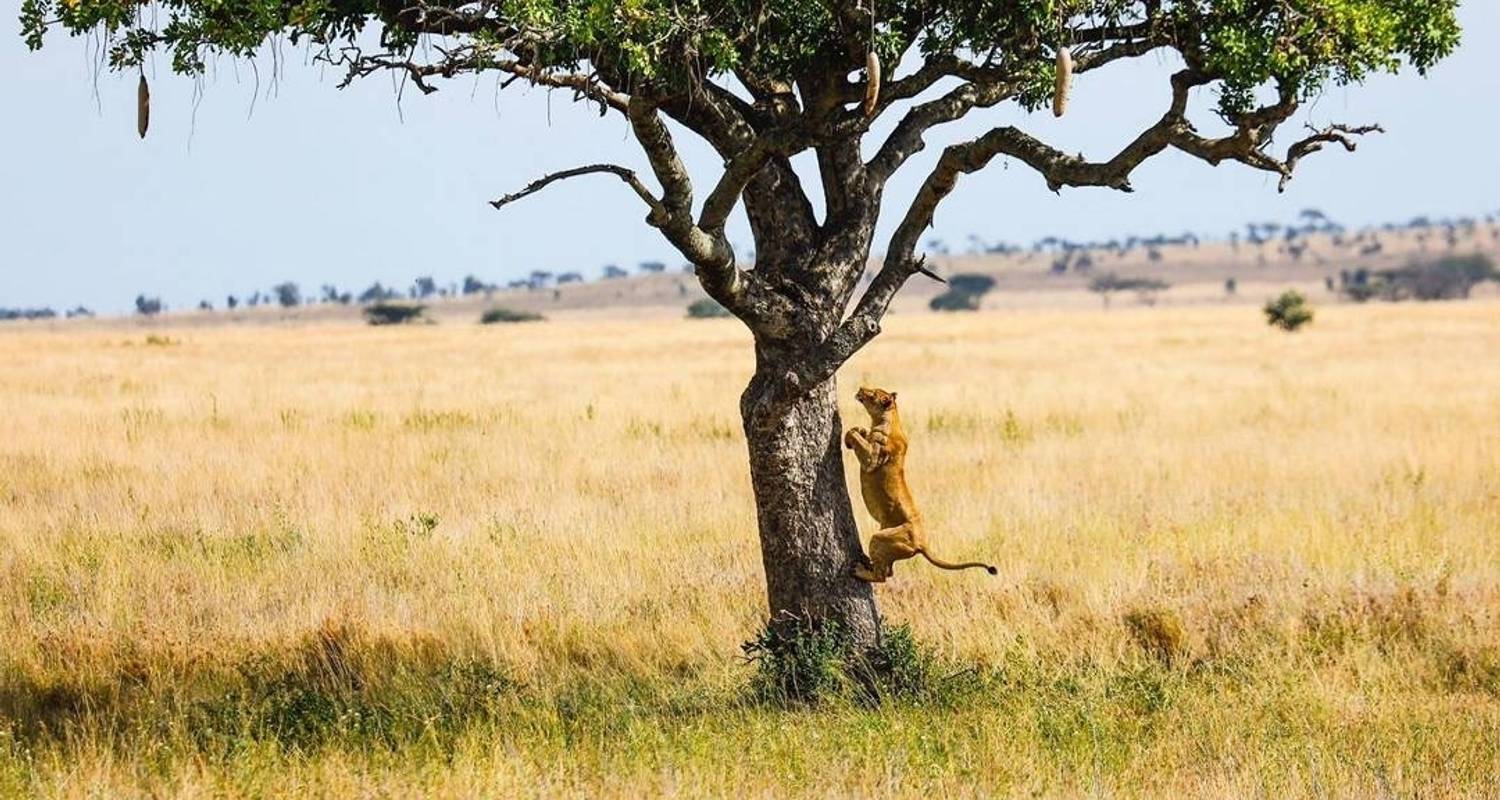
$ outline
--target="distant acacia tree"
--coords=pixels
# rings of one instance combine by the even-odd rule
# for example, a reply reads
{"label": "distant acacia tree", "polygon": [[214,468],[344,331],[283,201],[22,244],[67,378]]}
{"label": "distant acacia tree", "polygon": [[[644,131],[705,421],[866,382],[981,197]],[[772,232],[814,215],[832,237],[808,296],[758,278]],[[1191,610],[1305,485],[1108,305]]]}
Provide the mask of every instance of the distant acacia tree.
{"label": "distant acacia tree", "polygon": [[394,299],[400,296],[400,293],[393,289],[385,287],[377,281],[358,295],[357,300],[362,305],[381,301]]}
{"label": "distant acacia tree", "polygon": [[332,284],[325,284],[321,286],[321,299],[327,303],[333,303],[347,305],[353,301],[353,297],[352,293],[346,292],[340,292],[336,286]]}
{"label": "distant acacia tree", "polygon": [[295,282],[287,281],[272,287],[271,291],[276,297],[279,304],[283,307],[289,308],[301,305],[302,301],[300,287]]}
{"label": "distant acacia tree", "polygon": [[135,307],[138,314],[145,316],[153,316],[163,311],[164,306],[160,299],[155,297],[148,297],[144,295],[138,295],[135,300]]}
{"label": "distant acacia tree", "polygon": [[1143,303],[1154,304],[1156,293],[1169,288],[1170,284],[1159,279],[1122,277],[1112,273],[1096,276],[1090,281],[1089,291],[1099,293],[1106,308],[1110,306],[1110,298],[1113,293],[1124,291],[1136,291]]}
{"label": "distant acacia tree", "polygon": [[[691,262],[705,291],[753,331],[755,369],[740,401],[772,620],[778,630],[833,622],[862,653],[878,640],[879,618],[871,587],[850,577],[862,554],[844,477],[835,372],[876,336],[893,297],[912,276],[930,272],[916,251],[938,208],[963,176],[999,162],[1034,171],[1049,190],[1094,186],[1127,192],[1139,165],[1169,150],[1213,165],[1235,163],[1272,174],[1284,185],[1302,159],[1327,146],[1349,149],[1375,126],[1326,125],[1300,135],[1275,135],[1327,86],[1352,83],[1407,62],[1424,71],[1453,49],[1459,37],[1454,0],[767,0],[635,0],[620,4],[545,0],[391,3],[368,0],[305,3],[276,0],[179,0],[143,10],[137,0],[21,0],[21,33],[37,48],[51,27],[99,37],[111,68],[134,72],[157,49],[178,72],[201,73],[218,55],[245,56],[286,36],[314,43],[313,57],[347,70],[345,83],[389,69],[426,93],[445,80],[486,72],[569,91],[580,101],[624,119],[650,167],[654,186],[623,165],[595,164],[555,172],[492,202],[497,209],[576,175],[603,175],[619,180],[642,203],[646,221]],[[1047,143],[1011,121],[949,144],[931,163],[913,159],[934,129],[1005,104],[1063,112],[1069,80],[1136,60],[1178,64],[1164,87],[1141,87],[1135,100],[1153,121],[1137,132],[1121,131],[1122,149],[1094,160]],[[691,175],[680,154],[683,135],[706,141],[724,166],[717,174]],[[754,269],[742,269],[725,225],[742,200],[754,243]],[[917,164],[926,170],[911,201],[888,209],[884,190],[898,173]],[[879,219],[887,211],[897,216],[873,282],[862,284]],[[1215,136],[1194,121],[1193,97],[1212,99],[1227,132]],[[819,209],[792,163],[804,153],[817,163]],[[887,70],[852,75],[878,59]],[[1144,109],[1158,94],[1167,96],[1164,109]]]}
{"label": "distant acacia tree", "polygon": [[948,281],[949,289],[944,293],[936,296],[928,303],[931,309],[937,311],[966,311],[979,310],[982,297],[994,287],[996,281],[992,276],[975,273],[953,275]]}
{"label": "distant acacia tree", "polygon": [[466,296],[485,293],[492,291],[495,287],[482,281],[473,275],[468,275],[464,278],[461,290],[462,294]]}
{"label": "distant acacia tree", "polygon": [[666,263],[659,261],[644,261],[639,264],[640,270],[644,273],[651,274],[655,274],[664,272],[666,268]]}

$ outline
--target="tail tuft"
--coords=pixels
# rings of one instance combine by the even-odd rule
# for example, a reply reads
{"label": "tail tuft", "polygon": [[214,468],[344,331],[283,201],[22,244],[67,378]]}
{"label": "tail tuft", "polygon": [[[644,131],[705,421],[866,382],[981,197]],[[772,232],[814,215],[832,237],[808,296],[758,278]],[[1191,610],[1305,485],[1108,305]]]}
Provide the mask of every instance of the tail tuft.
{"label": "tail tuft", "polygon": [[992,566],[986,566],[987,573],[993,576],[998,575],[998,571],[996,567]]}

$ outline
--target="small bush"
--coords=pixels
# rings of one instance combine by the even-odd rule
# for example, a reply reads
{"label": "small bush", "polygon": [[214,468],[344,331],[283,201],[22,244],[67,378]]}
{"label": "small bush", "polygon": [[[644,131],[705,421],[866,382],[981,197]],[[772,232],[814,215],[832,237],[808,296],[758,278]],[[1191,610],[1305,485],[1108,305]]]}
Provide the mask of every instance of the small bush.
{"label": "small bush", "polygon": [[951,289],[932,298],[928,305],[932,310],[945,312],[974,311],[980,309],[981,296],[956,289]]}
{"label": "small bush", "polygon": [[712,298],[700,298],[687,306],[687,318],[704,319],[728,317],[731,313]]}
{"label": "small bush", "polygon": [[1279,297],[1267,303],[1263,309],[1269,325],[1280,328],[1289,332],[1295,331],[1313,320],[1314,314],[1313,309],[1307,305],[1305,297],[1301,293],[1294,290],[1288,290]]}
{"label": "small bush", "polygon": [[[856,652],[848,636],[835,624],[812,626],[798,623],[790,626],[767,625],[752,639],[741,646],[747,660],[757,667],[750,686],[756,701],[776,705],[812,705],[832,701],[851,701],[869,705],[900,699],[935,699],[952,689],[948,681],[937,678],[939,659],[927,648],[919,643],[906,625],[884,628],[879,644],[865,653]],[[973,674],[966,669],[956,674]]]}
{"label": "small bush", "polygon": [[496,307],[485,311],[480,319],[480,324],[516,323],[538,321],[542,321],[546,318],[539,313],[500,307]]}
{"label": "small bush", "polygon": [[381,301],[366,307],[363,312],[369,324],[374,325],[390,325],[412,323],[424,320],[425,305]]}

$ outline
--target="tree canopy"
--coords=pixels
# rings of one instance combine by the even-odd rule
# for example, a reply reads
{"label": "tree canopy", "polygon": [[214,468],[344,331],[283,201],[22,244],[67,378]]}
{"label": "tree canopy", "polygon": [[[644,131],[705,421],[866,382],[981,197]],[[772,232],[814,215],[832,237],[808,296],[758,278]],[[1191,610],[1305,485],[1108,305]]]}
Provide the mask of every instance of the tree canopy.
{"label": "tree canopy", "polygon": [[[788,82],[831,63],[862,64],[865,48],[872,46],[890,63],[912,49],[927,59],[962,57],[1022,80],[1016,98],[1033,107],[1048,101],[1052,85],[1049,47],[1132,41],[1177,47],[1194,67],[1222,82],[1221,109],[1230,116],[1250,110],[1256,87],[1273,81],[1282,91],[1304,99],[1330,83],[1355,82],[1371,72],[1394,70],[1404,60],[1425,71],[1457,43],[1456,0],[952,0],[868,0],[854,3],[831,0],[732,0],[723,3],[664,0],[498,0],[405,3],[398,0],[168,0],[150,5],[124,0],[23,0],[21,21],[29,45],[39,47],[49,26],[77,33],[100,30],[107,36],[111,67],[128,69],[154,48],[170,51],[174,70],[195,73],[215,54],[249,57],[272,36],[334,47],[358,45],[360,33],[372,22],[380,25],[380,44],[395,60],[409,54],[424,33],[466,39],[433,75],[487,69],[515,72],[596,72],[622,91],[646,82],[685,83],[734,73],[764,81]],[[361,53],[334,54],[354,67]]]}

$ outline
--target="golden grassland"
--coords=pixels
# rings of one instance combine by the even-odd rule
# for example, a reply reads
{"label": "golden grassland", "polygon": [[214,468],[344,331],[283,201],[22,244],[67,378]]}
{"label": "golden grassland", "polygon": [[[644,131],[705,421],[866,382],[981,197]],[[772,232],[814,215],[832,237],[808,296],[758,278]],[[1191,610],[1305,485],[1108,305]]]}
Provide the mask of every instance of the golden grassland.
{"label": "golden grassland", "polygon": [[12,795],[857,796],[1036,794],[1146,796],[1497,796],[1500,787],[1500,304],[1326,307],[1306,333],[1268,330],[1251,307],[892,316],[885,334],[841,373],[847,423],[860,380],[899,390],[911,444],[912,485],[943,555],[996,561],[999,578],[904,563],[878,594],[887,618],[905,623],[953,669],[927,699],[789,709],[753,702],[737,648],[763,621],[765,597],[736,400],[750,369],[748,335],[731,320],[568,320],[520,326],[443,325],[380,329],[348,325],[164,330],[148,344],[143,332],[89,327],[0,330],[0,795]]}

